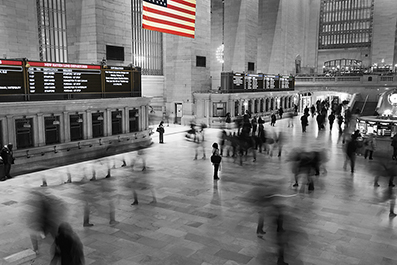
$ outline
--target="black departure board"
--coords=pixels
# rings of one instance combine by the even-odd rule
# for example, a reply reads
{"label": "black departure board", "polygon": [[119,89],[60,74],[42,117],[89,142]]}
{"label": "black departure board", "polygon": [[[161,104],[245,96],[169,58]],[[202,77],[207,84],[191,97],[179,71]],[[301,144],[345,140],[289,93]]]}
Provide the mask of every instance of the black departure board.
{"label": "black departure board", "polygon": [[253,89],[251,90],[263,89],[263,76],[258,74],[247,74],[245,78],[246,82],[246,89]]}
{"label": "black departure board", "polygon": [[60,63],[32,62],[29,62],[29,67],[27,67],[28,89],[28,94],[69,94],[92,93],[102,93],[101,82],[101,66],[97,65],[66,64]]}
{"label": "black departure board", "polygon": [[103,68],[105,79],[105,92],[113,93],[124,92],[131,92],[132,88],[132,74],[131,69],[130,67],[112,66],[107,66],[104,70]]}
{"label": "black departure board", "polygon": [[4,60],[0,60],[0,95],[4,95],[23,94],[25,93],[24,87],[23,66],[23,61]]}
{"label": "black departure board", "polygon": [[241,73],[234,73],[233,78],[233,90],[243,90],[244,88],[244,84],[245,74]]}

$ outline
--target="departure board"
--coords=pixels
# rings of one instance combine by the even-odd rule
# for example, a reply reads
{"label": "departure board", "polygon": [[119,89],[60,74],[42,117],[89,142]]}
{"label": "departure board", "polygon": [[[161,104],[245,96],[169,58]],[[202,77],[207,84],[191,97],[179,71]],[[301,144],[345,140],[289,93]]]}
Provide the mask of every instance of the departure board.
{"label": "departure board", "polygon": [[243,90],[244,88],[244,80],[245,74],[241,73],[234,73],[233,78],[233,90]]}
{"label": "departure board", "polygon": [[35,62],[29,62],[29,67],[27,67],[28,87],[28,94],[69,94],[92,93],[102,93],[101,82],[101,66],[97,65],[68,64],[58,63]]}
{"label": "departure board", "polygon": [[264,89],[266,90],[278,88],[278,87],[275,81],[276,81],[276,76],[270,75],[264,75],[263,79],[264,81],[263,80],[264,85]]}
{"label": "departure board", "polygon": [[105,92],[111,93],[124,92],[131,92],[132,88],[131,79],[132,81],[131,75],[132,75],[130,67],[112,66],[107,66],[107,68],[103,70],[105,75]]}
{"label": "departure board", "polygon": [[23,69],[23,65],[22,61],[4,60],[0,60],[0,95],[4,95],[23,94],[25,93],[24,86]]}
{"label": "departure board", "polygon": [[246,89],[253,89],[251,90],[263,89],[263,75],[255,74],[247,74],[245,78],[246,82]]}

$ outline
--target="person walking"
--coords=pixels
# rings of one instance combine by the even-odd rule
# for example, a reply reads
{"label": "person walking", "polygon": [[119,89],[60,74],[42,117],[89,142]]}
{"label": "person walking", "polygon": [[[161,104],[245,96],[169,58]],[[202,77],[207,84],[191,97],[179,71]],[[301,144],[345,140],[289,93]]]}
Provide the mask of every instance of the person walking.
{"label": "person walking", "polygon": [[8,179],[12,178],[10,174],[11,169],[11,165],[14,164],[14,159],[15,161],[13,154],[13,146],[10,142],[9,144],[4,146],[1,151],[0,155],[2,159],[3,163],[3,172],[4,174],[0,181],[4,181],[7,179]]}
{"label": "person walking", "polygon": [[393,160],[397,160],[397,134],[395,134],[392,139],[391,145],[393,148],[393,153],[392,158]]}
{"label": "person walking", "polygon": [[213,148],[212,151],[211,162],[213,163],[214,169],[214,174],[213,176],[214,180],[219,180],[218,173],[220,165],[222,158],[219,153],[218,143],[213,143],[212,148]]}
{"label": "person walking", "polygon": [[59,226],[57,235],[54,242],[55,249],[54,250],[54,255],[51,261],[50,265],[56,265],[60,261],[61,265],[85,265],[85,260],[83,248],[83,244],[78,236],[73,230],[69,223],[64,222]]}
{"label": "person walking", "polygon": [[344,167],[345,171],[347,168],[347,164],[350,160],[351,173],[354,173],[356,156],[357,147],[356,138],[352,135],[351,139],[347,141],[345,149],[346,154],[346,158],[343,169]]}
{"label": "person walking", "polygon": [[304,114],[304,116],[303,114],[301,118],[302,132],[306,132],[306,128],[308,125],[308,118],[307,120],[308,115]]}
{"label": "person walking", "polygon": [[341,134],[343,132],[342,125],[344,121],[343,116],[339,114],[337,117],[339,132]]}
{"label": "person walking", "polygon": [[284,111],[282,107],[280,107],[278,111],[278,113],[281,120],[284,112]]}
{"label": "person walking", "polygon": [[157,131],[159,134],[159,143],[164,143],[164,139],[163,139],[164,137],[163,136],[165,131],[163,121],[161,121],[157,129]]}
{"label": "person walking", "polygon": [[332,131],[333,124],[335,119],[335,116],[333,112],[331,112],[331,113],[328,117],[328,119],[330,127],[330,131]]}
{"label": "person walking", "polygon": [[272,113],[271,118],[271,126],[275,126],[276,120],[277,119],[275,113]]}
{"label": "person walking", "polygon": [[367,139],[364,140],[364,146],[365,150],[364,155],[365,160],[368,156],[369,154],[369,160],[373,160],[373,153],[376,147],[376,141],[373,133],[370,133]]}

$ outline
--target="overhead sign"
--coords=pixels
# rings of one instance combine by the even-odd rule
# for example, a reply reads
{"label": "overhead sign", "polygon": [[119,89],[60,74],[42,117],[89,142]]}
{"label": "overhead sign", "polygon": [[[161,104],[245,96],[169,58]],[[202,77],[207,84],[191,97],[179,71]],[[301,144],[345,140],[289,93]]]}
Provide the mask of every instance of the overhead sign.
{"label": "overhead sign", "polygon": [[22,61],[4,60],[0,60],[0,95],[25,94],[24,87],[24,83],[23,72]]}

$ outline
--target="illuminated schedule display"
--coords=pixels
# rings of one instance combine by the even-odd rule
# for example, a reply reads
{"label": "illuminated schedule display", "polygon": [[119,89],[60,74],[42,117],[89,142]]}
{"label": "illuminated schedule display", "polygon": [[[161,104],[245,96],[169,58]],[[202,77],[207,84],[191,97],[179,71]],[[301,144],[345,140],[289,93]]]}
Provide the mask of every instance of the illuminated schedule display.
{"label": "illuminated schedule display", "polygon": [[293,91],[295,86],[295,81],[293,76],[287,76],[264,74],[249,74],[243,73],[225,72],[221,74],[221,90],[229,93],[246,92],[255,92],[278,91]]}
{"label": "illuminated schedule display", "polygon": [[132,88],[131,68],[127,67],[112,66],[108,66],[102,71],[104,71],[105,85],[105,92],[117,93],[118,92],[131,92]]}
{"label": "illuminated schedule display", "polygon": [[23,63],[22,61],[0,60],[0,95],[25,94],[24,86]]}
{"label": "illuminated schedule display", "polygon": [[114,97],[141,97],[141,69],[138,67],[133,67],[98,65],[44,62],[21,60],[4,60],[0,59],[0,102],[9,102],[36,100],[56,100],[79,99],[88,99]]}
{"label": "illuminated schedule display", "polygon": [[59,94],[92,93],[102,93],[101,82],[101,67],[98,65],[63,64],[56,63],[36,62],[29,62],[29,67],[27,67],[28,89],[28,94],[49,94],[54,93]]}

